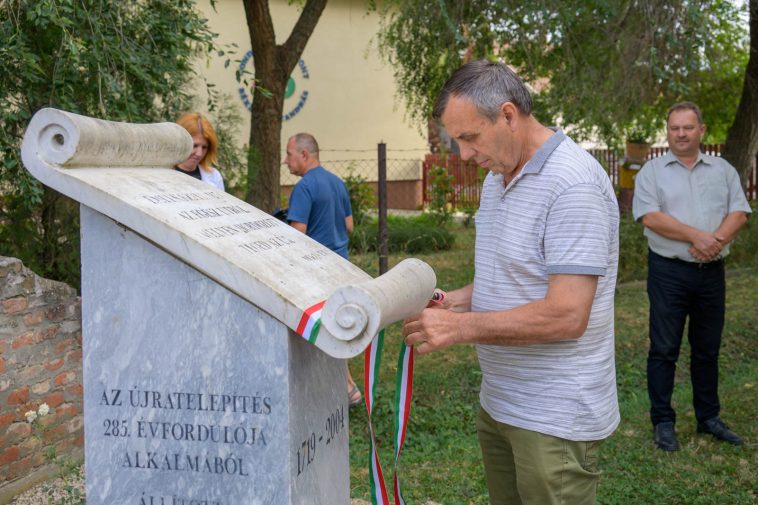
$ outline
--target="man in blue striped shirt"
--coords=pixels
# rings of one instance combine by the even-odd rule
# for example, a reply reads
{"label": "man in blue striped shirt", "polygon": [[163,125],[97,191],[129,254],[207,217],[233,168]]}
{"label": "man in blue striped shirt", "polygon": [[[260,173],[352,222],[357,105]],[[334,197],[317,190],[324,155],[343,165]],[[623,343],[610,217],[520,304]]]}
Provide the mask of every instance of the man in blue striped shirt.
{"label": "man in blue striped shirt", "polygon": [[525,85],[506,65],[480,60],[463,65],[446,83],[435,105],[435,114],[458,143],[463,159],[472,159],[490,171],[485,180],[476,221],[475,275],[472,284],[448,293],[441,303],[406,321],[403,334],[420,355],[456,344],[475,344],[482,370],[478,431],[491,503],[594,504],[599,472],[597,463],[600,443],[614,431],[619,422],[615,377],[613,312],[618,256],[618,206],[609,178],[597,161],[562,133],[540,124],[532,114],[532,99]]}

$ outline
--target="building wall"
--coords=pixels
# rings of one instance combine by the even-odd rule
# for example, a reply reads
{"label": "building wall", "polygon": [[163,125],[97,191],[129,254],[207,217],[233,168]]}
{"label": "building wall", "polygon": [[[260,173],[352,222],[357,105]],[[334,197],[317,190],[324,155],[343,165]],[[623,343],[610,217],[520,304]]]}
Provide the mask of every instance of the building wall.
{"label": "building wall", "polygon": [[[325,9],[302,55],[307,77],[299,66],[292,74],[295,85],[294,94],[285,100],[285,115],[297,111],[283,123],[281,148],[284,153],[288,137],[302,131],[312,133],[320,143],[322,161],[327,168],[331,161],[356,160],[376,160],[377,142],[383,141],[387,144],[388,158],[421,159],[427,150],[427,142],[419,127],[409,124],[404,117],[404,106],[397,94],[391,68],[380,60],[374,40],[379,27],[379,15],[367,12],[367,2],[360,0],[329,0]],[[208,0],[200,0],[197,5],[209,20],[211,29],[219,34],[218,44],[236,44],[240,47],[232,60],[242,58],[250,48],[243,4],[238,0],[218,0],[215,13]],[[240,145],[246,144],[249,133],[249,112],[244,108],[235,74],[241,64],[233,61],[224,68],[225,55],[200,64],[199,72],[220,91],[232,95],[245,119],[240,131]],[[269,0],[278,45],[285,41],[301,12],[296,1],[292,5],[286,0]],[[388,178],[420,178],[420,163],[415,163],[418,174],[388,174]],[[292,184],[295,180],[283,166],[281,184]],[[308,91],[306,102],[297,110],[303,91]],[[247,61],[245,68],[252,71],[252,61]]]}

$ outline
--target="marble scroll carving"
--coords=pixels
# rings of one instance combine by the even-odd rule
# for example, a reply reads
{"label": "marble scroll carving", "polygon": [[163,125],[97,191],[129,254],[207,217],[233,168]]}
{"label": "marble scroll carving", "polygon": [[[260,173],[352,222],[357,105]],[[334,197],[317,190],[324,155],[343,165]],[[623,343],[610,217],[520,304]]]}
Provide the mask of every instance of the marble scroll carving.
{"label": "marble scroll carving", "polygon": [[306,310],[325,300],[315,345],[333,357],[346,358],[359,354],[382,327],[422,310],[428,301],[436,284],[435,272],[425,263],[416,259],[405,260],[376,280],[354,265],[277,219],[237,198],[171,168],[186,158],[192,147],[191,139],[184,129],[174,123],[132,124],[106,121],[48,108],[36,113],[29,124],[22,145],[22,159],[28,170],[41,182],[120,223],[263,310],[293,330],[297,329]]}

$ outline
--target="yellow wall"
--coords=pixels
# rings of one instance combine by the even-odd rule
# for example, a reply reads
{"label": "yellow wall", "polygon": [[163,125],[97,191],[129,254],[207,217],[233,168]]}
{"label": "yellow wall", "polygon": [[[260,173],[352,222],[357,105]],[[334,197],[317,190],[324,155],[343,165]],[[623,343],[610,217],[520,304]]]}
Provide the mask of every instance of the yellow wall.
{"label": "yellow wall", "polygon": [[[377,142],[384,141],[387,145],[389,159],[422,159],[427,149],[426,139],[415,125],[411,125],[405,120],[402,100],[397,96],[391,68],[378,57],[374,39],[379,26],[378,15],[367,13],[365,2],[361,0],[329,0],[325,9],[302,55],[309,77],[304,79],[299,67],[292,73],[297,87],[293,96],[285,100],[285,114],[296,107],[302,90],[307,89],[308,97],[302,109],[282,125],[282,153],[290,136],[301,131],[312,133],[320,143],[322,163],[329,168],[329,161],[335,161],[335,167],[345,166],[336,160],[363,160],[376,159]],[[240,47],[233,59],[240,59],[250,48],[242,0],[218,0],[214,11],[207,0],[199,0],[198,6],[209,20],[212,31],[219,33],[218,45],[235,43]],[[240,98],[235,73],[240,64],[232,62],[228,68],[224,68],[225,57],[214,57],[208,62],[203,62],[198,70],[220,91],[232,95],[245,119],[240,129],[240,145],[246,143],[249,135],[249,113]],[[291,6],[287,0],[269,0],[278,43],[285,41],[301,12],[296,2]],[[408,165],[420,172],[420,162],[390,163],[388,178],[408,178]],[[282,173],[282,184],[289,184],[295,181],[284,166]],[[252,71],[252,60],[245,67]],[[405,165],[402,171],[395,167]]]}

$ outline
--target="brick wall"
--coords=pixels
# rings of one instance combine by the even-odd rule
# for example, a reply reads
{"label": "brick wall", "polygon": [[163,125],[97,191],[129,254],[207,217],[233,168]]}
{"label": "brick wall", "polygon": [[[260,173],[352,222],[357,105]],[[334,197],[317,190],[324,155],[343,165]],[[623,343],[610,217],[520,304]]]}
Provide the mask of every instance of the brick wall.
{"label": "brick wall", "polygon": [[[49,470],[45,455],[52,446],[57,455],[80,457],[83,447],[81,302],[74,289],[65,284],[41,278],[25,267],[19,259],[0,256],[0,504],[11,488],[23,489],[23,482],[33,480],[33,474],[42,474]],[[39,417],[32,423],[28,423],[25,413],[39,408],[44,402],[50,407],[50,413]]]}

